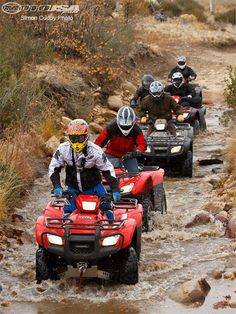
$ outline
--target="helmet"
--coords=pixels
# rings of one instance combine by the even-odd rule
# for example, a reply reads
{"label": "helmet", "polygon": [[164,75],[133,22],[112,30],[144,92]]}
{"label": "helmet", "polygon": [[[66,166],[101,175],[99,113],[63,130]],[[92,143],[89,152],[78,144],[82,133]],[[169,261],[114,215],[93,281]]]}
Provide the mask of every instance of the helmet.
{"label": "helmet", "polygon": [[153,76],[149,74],[145,74],[142,79],[142,86],[144,89],[149,90],[150,85],[154,80]]}
{"label": "helmet", "polygon": [[186,65],[186,57],[184,56],[179,56],[177,59],[177,64],[180,69],[184,69]]}
{"label": "helmet", "polygon": [[129,134],[133,127],[135,123],[136,116],[134,111],[131,107],[127,106],[124,106],[120,108],[117,114],[117,124],[123,135],[127,136]]}
{"label": "helmet", "polygon": [[76,152],[80,153],[83,150],[87,143],[89,138],[89,128],[88,124],[85,120],[81,119],[75,119],[70,122],[67,129],[67,133],[70,144],[71,142],[72,149]]}
{"label": "helmet", "polygon": [[152,82],[149,89],[150,93],[154,98],[158,97],[159,98],[163,95],[164,91],[164,86],[161,82],[157,81],[153,81],[155,82]]}
{"label": "helmet", "polygon": [[184,78],[182,73],[180,72],[175,72],[174,74],[173,72],[172,79],[172,83],[176,88],[180,88],[184,82]]}

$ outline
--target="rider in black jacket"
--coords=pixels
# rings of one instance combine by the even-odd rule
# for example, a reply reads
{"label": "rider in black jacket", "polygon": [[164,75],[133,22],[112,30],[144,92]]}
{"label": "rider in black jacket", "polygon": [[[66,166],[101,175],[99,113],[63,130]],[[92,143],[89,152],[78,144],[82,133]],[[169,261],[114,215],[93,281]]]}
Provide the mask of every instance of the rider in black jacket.
{"label": "rider in black jacket", "polygon": [[132,108],[134,108],[138,106],[138,100],[141,102],[143,98],[149,95],[149,89],[150,85],[154,80],[153,76],[149,74],[145,74],[142,79],[142,85],[137,89],[133,98],[131,99],[130,104]]}
{"label": "rider in black jacket", "polygon": [[168,78],[169,82],[172,78],[172,75],[177,72],[181,72],[184,78],[185,82],[189,83],[188,82],[196,79],[197,75],[193,70],[192,68],[186,65],[186,57],[184,56],[179,56],[177,59],[177,66],[173,68],[170,72],[168,76]]}

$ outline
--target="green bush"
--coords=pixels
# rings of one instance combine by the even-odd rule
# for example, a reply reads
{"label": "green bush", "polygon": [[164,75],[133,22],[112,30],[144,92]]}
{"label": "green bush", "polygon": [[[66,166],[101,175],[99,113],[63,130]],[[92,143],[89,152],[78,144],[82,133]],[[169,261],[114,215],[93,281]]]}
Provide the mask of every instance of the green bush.
{"label": "green bush", "polygon": [[202,22],[206,20],[206,18],[204,14],[204,7],[194,0],[179,0],[173,1],[169,0],[165,0],[161,2],[161,6],[160,7],[162,12],[170,17],[179,16],[183,14],[191,14],[196,16],[198,20]]}
{"label": "green bush", "polygon": [[223,13],[218,14],[215,16],[215,20],[219,22],[232,23],[230,24],[236,25],[236,8],[232,9],[231,9]]}

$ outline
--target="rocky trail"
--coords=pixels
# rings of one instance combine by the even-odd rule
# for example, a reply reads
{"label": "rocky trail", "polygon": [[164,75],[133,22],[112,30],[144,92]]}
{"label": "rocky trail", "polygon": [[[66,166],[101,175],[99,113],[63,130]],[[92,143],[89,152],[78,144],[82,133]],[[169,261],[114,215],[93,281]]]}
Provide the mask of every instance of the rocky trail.
{"label": "rocky trail", "polygon": [[[140,266],[140,281],[135,287],[115,284],[108,284],[102,285],[94,281],[87,281],[79,292],[76,280],[63,278],[58,281],[47,281],[37,285],[35,281],[35,256],[36,246],[34,240],[34,222],[41,213],[50,197],[51,184],[46,176],[36,180],[25,207],[16,211],[15,222],[9,222],[7,226],[9,231],[6,235],[6,243],[0,255],[0,313],[8,314],[13,313],[65,313],[81,313],[186,313],[206,314],[217,313],[213,308],[213,304],[221,299],[227,294],[234,295],[233,282],[225,279],[217,281],[209,275],[214,271],[221,272],[235,267],[236,254],[230,240],[225,237],[225,226],[211,215],[209,223],[196,225],[189,228],[184,227],[204,208],[205,204],[216,200],[215,192],[213,184],[214,179],[218,180],[223,170],[223,165],[199,166],[198,159],[209,157],[213,154],[223,153],[230,130],[222,125],[219,119],[225,109],[223,102],[223,90],[227,64],[236,65],[236,48],[221,50],[213,48],[202,48],[200,52],[192,47],[186,47],[186,54],[191,52],[191,66],[197,70],[199,79],[198,83],[205,86],[204,93],[207,100],[207,131],[194,139],[194,175],[192,179],[172,178],[165,178],[165,184],[168,206],[168,214],[163,216],[156,214],[155,219],[156,228],[153,232],[143,235],[143,242]],[[206,278],[212,288],[203,305],[197,308],[186,308],[168,298],[170,291],[177,285],[193,278]],[[176,54],[181,53],[181,47],[175,47]],[[224,313],[228,310],[219,309],[220,313]],[[232,296],[236,302],[236,295]]]}

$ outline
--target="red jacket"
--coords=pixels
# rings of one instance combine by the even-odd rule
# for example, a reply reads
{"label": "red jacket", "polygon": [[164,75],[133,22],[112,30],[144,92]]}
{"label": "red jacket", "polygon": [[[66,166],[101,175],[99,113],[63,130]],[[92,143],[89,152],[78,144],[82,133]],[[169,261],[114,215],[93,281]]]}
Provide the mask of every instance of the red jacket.
{"label": "red jacket", "polygon": [[95,144],[103,148],[106,144],[107,146],[105,153],[119,158],[125,155],[126,153],[135,151],[137,149],[144,153],[146,146],[146,142],[142,131],[139,126],[135,124],[128,136],[124,136],[120,130],[118,126],[116,121],[112,121],[106,128],[105,127],[95,141]]}

